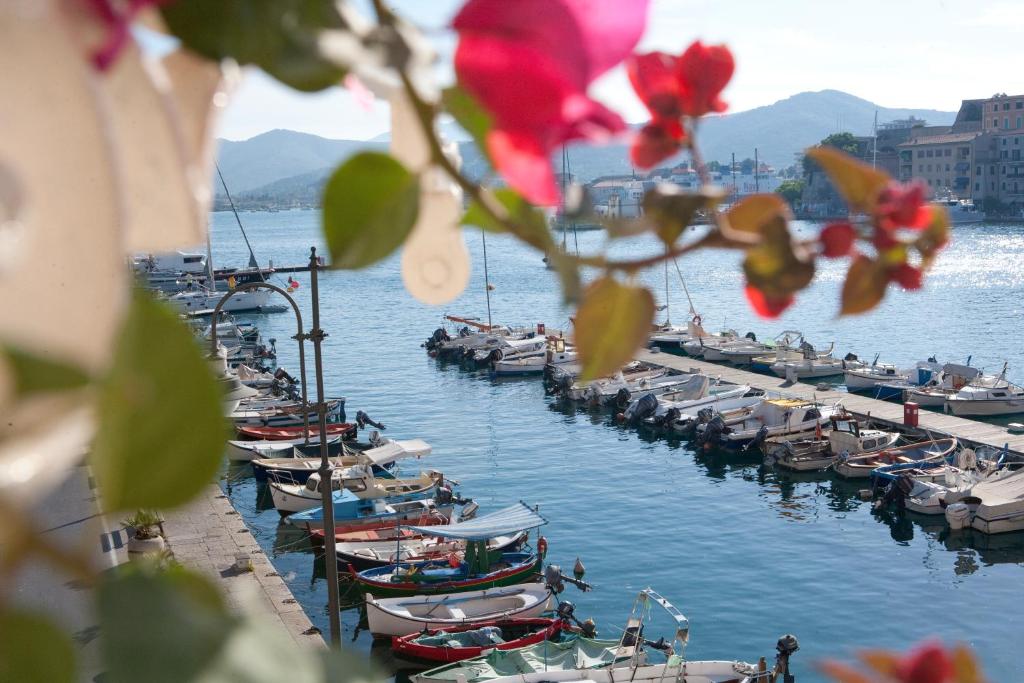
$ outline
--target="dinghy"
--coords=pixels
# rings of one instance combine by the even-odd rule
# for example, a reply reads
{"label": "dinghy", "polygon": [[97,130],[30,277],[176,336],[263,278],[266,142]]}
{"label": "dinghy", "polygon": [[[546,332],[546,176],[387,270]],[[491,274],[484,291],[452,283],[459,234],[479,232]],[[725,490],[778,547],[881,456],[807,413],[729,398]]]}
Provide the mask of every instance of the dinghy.
{"label": "dinghy", "polygon": [[[333,499],[336,533],[403,523],[418,524],[421,519],[438,518],[448,521],[452,518],[455,507],[455,501],[444,501],[430,498],[391,503],[380,499],[372,500],[359,499],[349,491],[342,490],[333,493]],[[285,517],[287,522],[308,532],[320,529],[324,527],[323,508],[317,507]],[[469,516],[476,510],[474,503],[466,503],[462,513],[463,518]]]}
{"label": "dinghy", "polygon": [[375,637],[389,637],[476,624],[511,618],[537,618],[550,609],[552,593],[543,583],[531,583],[446,595],[419,595],[411,597],[381,598],[368,594],[365,601],[368,628]]}
{"label": "dinghy", "polygon": [[[236,431],[240,439],[245,439],[259,441],[287,441],[293,443],[303,443],[305,438],[305,426],[271,427],[248,425],[236,425]],[[355,424],[342,422],[329,424],[326,427],[326,433],[329,437],[338,436],[346,440],[355,440],[357,428]],[[309,427],[309,436],[313,438],[319,436],[319,428],[315,420]]]}
{"label": "dinghy", "polygon": [[[390,502],[412,500],[432,497],[444,483],[443,476],[438,472],[421,473],[420,477],[408,478],[375,478],[367,465],[358,464],[351,467],[332,471],[330,481],[333,490],[345,490],[364,500],[384,499]],[[311,474],[304,483],[298,483],[282,473],[275,474],[268,483],[274,505],[281,515],[288,515],[318,506],[322,499],[322,484],[320,474],[316,472]]]}
{"label": "dinghy", "polygon": [[526,552],[504,553],[493,559],[487,548],[488,539],[530,530],[547,524],[547,520],[531,507],[520,503],[475,519],[423,528],[407,525],[412,531],[439,537],[467,542],[465,554],[461,559],[456,553],[442,561],[398,563],[357,572],[352,568],[353,579],[365,590],[377,596],[390,596],[463,592],[527,582],[531,576],[539,571],[543,559],[542,555]]}
{"label": "dinghy", "polygon": [[[333,457],[330,461],[335,467],[348,467],[360,463],[368,464],[378,477],[386,470],[391,468],[397,461],[410,458],[419,458],[430,454],[432,449],[430,445],[421,439],[403,440],[384,439],[367,444],[345,444],[347,449],[344,455]],[[309,457],[279,458],[262,458],[251,460],[257,481],[266,481],[269,470],[284,470],[296,481],[301,483],[320,467],[320,457]]]}
{"label": "dinghy", "polygon": [[[343,540],[358,534],[336,534],[336,550],[338,558],[339,569],[346,571],[350,565],[360,569],[379,567],[400,562],[413,562],[449,558],[453,553],[462,558],[466,549],[466,542],[455,539],[447,539],[426,535],[399,527],[407,535],[402,537],[396,536],[389,540]],[[515,534],[498,536],[487,541],[488,553],[512,552],[525,542],[527,536],[525,532]]]}
{"label": "dinghy", "polygon": [[805,439],[792,439],[785,437],[773,437],[766,439],[762,445],[766,465],[779,467],[793,471],[813,471],[825,469],[832,465],[842,452],[853,455],[877,451],[895,446],[900,438],[899,433],[861,427],[857,419],[847,412],[831,415],[828,434]]}
{"label": "dinghy", "polygon": [[846,478],[869,478],[876,467],[898,463],[905,464],[940,463],[952,454],[957,446],[957,439],[951,437],[906,445],[858,455],[850,455],[841,453],[833,465],[834,471],[840,476]]}
{"label": "dinghy", "polygon": [[557,638],[568,625],[559,618],[533,618],[529,619],[505,619],[473,625],[460,626],[393,637],[392,649],[395,654],[403,658],[421,661],[452,663],[478,657],[486,652],[516,650],[549,640]]}

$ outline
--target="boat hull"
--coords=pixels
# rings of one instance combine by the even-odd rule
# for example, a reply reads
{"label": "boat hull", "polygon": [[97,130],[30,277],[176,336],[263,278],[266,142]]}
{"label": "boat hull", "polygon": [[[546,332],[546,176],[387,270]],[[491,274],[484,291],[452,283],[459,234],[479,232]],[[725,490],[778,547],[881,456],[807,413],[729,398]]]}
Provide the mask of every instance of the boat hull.
{"label": "boat hull", "polygon": [[973,416],[994,416],[1024,414],[1024,398],[1009,398],[1006,399],[963,400],[950,399],[945,402],[945,411],[954,415],[964,417]]}
{"label": "boat hull", "polygon": [[[525,647],[557,637],[564,627],[564,623],[560,619],[544,618],[514,619],[499,620],[455,628],[446,629],[445,633],[458,633],[480,628],[489,627],[498,628],[504,633],[511,630],[526,631],[526,635],[497,644],[482,646],[453,647],[445,645],[424,645],[415,641],[425,634],[417,633],[392,637],[392,649],[395,654],[403,658],[419,661],[443,663],[453,663],[480,656],[485,652],[493,649],[502,650],[511,650]],[[441,631],[429,631],[426,635],[436,636]]]}
{"label": "boat hull", "polygon": [[[440,581],[431,583],[411,582],[396,583],[392,581],[376,580],[369,576],[374,570],[356,572],[353,567],[351,573],[353,578],[363,590],[381,597],[400,597],[460,593],[514,585],[528,582],[531,577],[538,574],[542,561],[540,557],[531,555],[527,561],[519,562],[509,567],[478,577],[448,581]],[[438,566],[447,565],[447,562],[431,563]]]}

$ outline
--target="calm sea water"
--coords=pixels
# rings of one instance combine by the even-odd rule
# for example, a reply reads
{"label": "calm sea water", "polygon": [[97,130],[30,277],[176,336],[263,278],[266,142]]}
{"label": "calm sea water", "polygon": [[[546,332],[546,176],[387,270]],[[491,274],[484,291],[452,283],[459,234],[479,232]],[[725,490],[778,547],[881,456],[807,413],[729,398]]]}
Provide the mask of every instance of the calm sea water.
{"label": "calm sea water", "polygon": [[[521,500],[538,505],[548,520],[549,560],[568,568],[579,555],[595,588],[586,594],[567,588],[581,618],[594,617],[603,636],[618,637],[637,591],[650,585],[679,607],[692,622],[688,657],[754,660],[771,655],[778,635],[794,632],[802,644],[794,663],[800,681],[818,680],[812,662],[867,647],[905,648],[928,637],[969,642],[981,655],[992,681],[1024,680],[1024,663],[1016,651],[1024,621],[1020,588],[1024,572],[1024,535],[948,534],[941,518],[878,516],[856,496],[858,487],[823,474],[795,475],[760,471],[756,456],[698,454],[684,442],[648,438],[616,425],[608,414],[567,409],[544,395],[539,379],[494,380],[435,363],[419,347],[446,313],[485,314],[480,233],[465,234],[474,263],[472,284],[459,300],[443,309],[419,304],[403,290],[397,257],[361,272],[328,272],[321,275],[322,325],[327,332],[324,366],[328,394],[348,396],[349,416],[360,408],[387,425],[388,437],[423,437],[434,446],[428,465],[462,482],[461,492],[479,502],[482,513]],[[738,254],[721,251],[704,252],[679,261],[696,304],[709,328],[729,327],[770,337],[785,329],[800,329],[817,346],[836,341],[836,350],[908,365],[933,354],[943,361],[965,361],[996,372],[1008,360],[1011,378],[1024,379],[1024,352],[1020,340],[1024,287],[1024,227],[988,225],[959,227],[921,293],[890,292],[884,304],[866,317],[836,318],[842,264],[824,263],[814,285],[780,321],[760,321],[743,302]],[[326,589],[320,564],[300,532],[283,524],[245,466],[229,468],[224,482],[232,501],[314,622],[327,632]],[[564,327],[568,322],[554,274],[545,271],[539,255],[506,238],[488,236],[494,321]],[[258,259],[280,265],[304,262],[310,245],[321,245],[316,211],[241,214]],[[215,263],[244,265],[248,255],[231,213],[212,215]],[[297,371],[293,318],[280,314],[254,316],[265,336],[277,338],[280,364]],[[343,612],[345,646],[370,651],[371,638],[358,630],[358,608]],[[673,272],[668,295],[673,321],[685,320],[686,299]],[[297,297],[309,314],[309,273],[300,273]],[[580,249],[593,248],[605,239],[603,233],[580,233]],[[387,670],[398,668],[385,649],[375,648],[372,656]],[[670,621],[656,614],[649,634],[670,634]],[[654,247],[648,243],[616,245],[616,252],[637,254]],[[657,270],[645,276],[664,300],[664,274]]]}

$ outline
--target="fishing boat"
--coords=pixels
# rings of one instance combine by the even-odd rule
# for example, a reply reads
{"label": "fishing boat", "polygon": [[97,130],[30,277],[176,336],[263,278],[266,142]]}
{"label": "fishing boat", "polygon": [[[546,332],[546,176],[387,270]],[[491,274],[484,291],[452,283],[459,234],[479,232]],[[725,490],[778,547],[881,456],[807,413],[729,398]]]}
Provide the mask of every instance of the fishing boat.
{"label": "fishing boat", "polygon": [[[319,455],[321,450],[321,441],[317,438],[311,438],[308,443],[303,438],[289,440],[265,441],[227,440],[226,456],[229,460],[240,462],[250,461],[256,459],[288,459]],[[329,456],[337,456],[346,452],[346,444],[339,435],[327,438],[326,443]]]}
{"label": "fishing boat", "polygon": [[729,399],[741,397],[751,390],[747,385],[735,385],[716,382],[699,395],[694,396],[694,391],[689,388],[683,391],[671,391],[663,394],[647,393],[633,397],[621,415],[622,420],[633,423],[643,423],[648,426],[655,427],[670,426],[685,411],[695,411],[705,406],[717,404]]}
{"label": "fishing boat", "polygon": [[904,384],[910,382],[910,373],[899,370],[895,364],[880,362],[877,354],[874,360],[870,365],[864,365],[857,367],[848,367],[844,369],[844,382],[849,392],[873,392],[878,385],[896,383]]}
{"label": "fishing boat", "polygon": [[[421,439],[405,440],[386,440],[364,444],[359,444],[346,450],[344,455],[331,457],[328,462],[334,467],[349,467],[361,463],[369,465],[375,475],[380,476],[400,460],[410,458],[419,458],[430,454],[431,446]],[[277,470],[285,472],[294,480],[301,483],[321,466],[321,459],[318,455],[308,457],[286,457],[258,458],[251,461],[257,481],[266,481],[270,471]]]}
{"label": "fishing boat", "polygon": [[987,534],[1005,533],[1024,530],[1024,469],[1012,470],[1007,469],[992,477],[980,482],[953,496],[947,496],[947,505],[945,509],[945,516],[950,528],[954,531],[969,527]]}
{"label": "fishing boat", "polygon": [[[670,409],[662,416],[649,418],[644,421],[645,425],[664,428],[683,435],[692,435],[698,426],[716,419],[730,428],[748,418],[765,397],[764,391],[752,391],[742,396],[731,398],[720,398],[710,403],[682,408]],[[678,415],[673,414],[678,410]]]}
{"label": "fishing boat", "polygon": [[759,342],[755,339],[746,339],[722,346],[713,354],[705,353],[705,360],[721,360],[736,366],[748,365],[757,357],[779,351],[796,350],[803,338],[799,331],[785,331],[777,335],[771,342]]}
{"label": "fishing boat", "polygon": [[474,658],[493,651],[516,650],[557,638],[568,625],[559,618],[538,617],[523,619],[503,619],[479,624],[459,626],[392,637],[392,649],[395,654],[403,658],[420,661],[452,663]]}
{"label": "fishing boat", "polygon": [[[287,400],[280,400],[260,403],[243,400],[237,409],[227,416],[238,425],[277,426],[295,426],[304,425],[305,419],[315,423],[318,419],[317,411],[312,405],[304,406],[301,401]],[[343,421],[345,399],[339,397],[326,400],[327,421],[331,423]]]}
{"label": "fishing boat", "polygon": [[438,667],[409,677],[413,683],[487,683],[496,678],[539,671],[552,672],[564,669],[595,669],[628,662],[632,657],[619,654],[620,641],[607,639],[598,640],[573,634],[566,634],[563,629],[560,641],[546,640],[530,646],[509,650],[497,648],[473,659]]}
{"label": "fishing boat", "polygon": [[766,465],[775,466],[793,471],[815,471],[825,469],[832,465],[841,454],[856,455],[877,451],[895,446],[901,437],[899,433],[862,427],[856,418],[844,411],[830,416],[828,434],[815,434],[812,438],[800,439],[771,437],[766,439],[762,445]]}
{"label": "fishing boat", "polygon": [[946,398],[945,411],[957,416],[991,416],[1024,414],[1024,388],[1009,382],[1006,378],[1007,366],[1005,363],[1002,372],[989,382],[974,382],[962,387],[954,394]]}
{"label": "fishing boat", "polygon": [[770,366],[771,372],[777,376],[792,380],[798,380],[829,377],[843,374],[846,368],[850,366],[851,361],[833,358],[831,354],[835,343],[831,344],[827,352],[818,352],[806,341],[801,344],[801,357],[797,359],[785,358],[778,360]]}
{"label": "fishing boat", "polygon": [[[364,532],[336,535],[336,546],[339,568],[345,570],[351,565],[359,569],[383,566],[400,562],[412,562],[448,558],[454,553],[461,557],[465,554],[466,543],[457,539],[449,539],[421,534],[398,526],[405,535],[401,536],[394,536],[390,539],[368,540],[364,538],[347,540]],[[499,536],[486,541],[489,554],[511,552],[519,548],[525,541],[527,536],[526,531],[514,534]]]}
{"label": "fishing boat", "polygon": [[392,596],[464,592],[528,582],[531,576],[537,574],[543,561],[543,553],[511,552],[492,557],[487,548],[488,539],[530,530],[547,524],[547,520],[531,507],[520,503],[475,519],[419,529],[414,523],[406,526],[413,531],[466,542],[464,558],[454,554],[440,561],[402,562],[356,572],[352,567],[352,578],[365,590],[377,596]]}
{"label": "fishing boat", "polygon": [[551,608],[552,592],[544,583],[528,583],[454,594],[417,595],[410,597],[378,598],[371,594],[364,596],[368,628],[374,637],[389,637],[489,622],[502,619],[539,617]]}
{"label": "fishing boat", "polygon": [[913,463],[918,466],[924,463],[939,463],[951,455],[957,446],[957,439],[950,437],[911,444],[858,455],[849,455],[841,453],[833,465],[834,471],[840,476],[846,478],[869,478],[875,468],[896,463],[906,464]]}
{"label": "fishing boat", "polygon": [[825,406],[801,399],[785,398],[763,399],[743,420],[728,426],[718,415],[709,422],[697,426],[697,441],[702,445],[716,445],[732,449],[758,445],[769,437],[793,437],[814,432],[819,427],[827,424],[832,414],[842,409],[839,405]]}
{"label": "fishing boat", "polygon": [[[417,524],[422,520],[434,517],[450,521],[454,514],[456,501],[430,498],[390,503],[382,499],[368,500],[359,498],[347,490],[333,492],[332,500],[334,511],[336,533],[406,523]],[[324,528],[323,507],[317,507],[287,516],[287,522],[308,532]],[[462,518],[470,517],[476,510],[476,504],[466,501],[461,514]]]}
{"label": "fishing boat", "polygon": [[970,357],[964,365],[950,363],[943,365],[941,371],[930,380],[918,387],[910,387],[904,391],[903,400],[914,402],[921,406],[943,408],[948,398],[955,395],[962,388],[972,383],[977,383],[982,374],[980,370],[969,365]]}
{"label": "fishing boat", "polygon": [[[369,467],[360,463],[353,466],[332,471],[330,479],[332,490],[345,490],[364,500],[384,499],[390,502],[412,500],[432,497],[445,482],[440,472],[421,473],[417,478],[378,478],[373,476]],[[274,505],[281,515],[288,515],[318,506],[322,500],[322,481],[319,472],[312,472],[302,484],[292,479],[285,473],[279,471],[270,476],[269,487]]]}
{"label": "fishing boat", "polygon": [[[241,439],[261,441],[289,441],[293,443],[304,442],[306,428],[302,426],[271,427],[250,425],[236,425],[236,432]],[[346,440],[356,439],[356,424],[342,422],[327,424],[325,432],[328,436],[339,436]],[[315,420],[308,428],[310,437],[319,437],[319,427]]]}

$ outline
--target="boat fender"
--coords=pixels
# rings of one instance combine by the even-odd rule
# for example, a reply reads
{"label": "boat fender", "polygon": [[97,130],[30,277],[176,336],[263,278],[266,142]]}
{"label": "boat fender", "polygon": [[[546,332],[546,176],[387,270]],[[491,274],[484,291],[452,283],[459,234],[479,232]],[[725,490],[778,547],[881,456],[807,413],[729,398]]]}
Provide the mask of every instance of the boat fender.
{"label": "boat fender", "polygon": [[548,547],[548,543],[545,537],[540,536],[537,542],[537,549],[539,556],[543,559],[546,555]]}
{"label": "boat fender", "polygon": [[453,552],[448,556],[448,562],[451,568],[456,569],[461,566],[461,560],[457,553]]}

